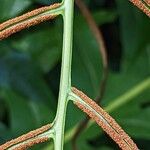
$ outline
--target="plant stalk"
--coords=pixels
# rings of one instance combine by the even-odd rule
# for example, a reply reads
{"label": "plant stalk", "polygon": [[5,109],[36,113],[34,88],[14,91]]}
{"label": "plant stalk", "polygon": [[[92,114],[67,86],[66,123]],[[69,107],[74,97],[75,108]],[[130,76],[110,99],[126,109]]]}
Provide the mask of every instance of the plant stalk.
{"label": "plant stalk", "polygon": [[59,96],[58,101],[58,105],[57,112],[55,120],[55,129],[56,133],[55,138],[55,144],[54,142],[55,148],[57,150],[63,150],[64,136],[65,120],[66,116],[66,112],[68,100],[68,93],[70,92],[71,86],[71,68],[72,54],[72,50],[73,32],[73,20],[74,4],[74,0],[66,0],[63,2],[64,8],[63,17],[64,23],[64,27],[63,42],[62,61],[61,75],[60,84]]}

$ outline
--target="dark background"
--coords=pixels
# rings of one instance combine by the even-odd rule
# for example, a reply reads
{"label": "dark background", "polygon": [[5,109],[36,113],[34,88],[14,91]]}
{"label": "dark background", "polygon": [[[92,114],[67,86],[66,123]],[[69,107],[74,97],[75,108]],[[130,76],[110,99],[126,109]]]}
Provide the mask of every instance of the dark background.
{"label": "dark background", "polygon": [[[56,112],[61,64],[62,39],[63,25],[62,18],[58,17],[57,19],[43,23],[35,27],[31,27],[12,36],[7,39],[0,42],[0,144],[29,131],[51,122],[54,118]],[[150,60],[150,19],[127,0],[85,0],[96,22],[101,29],[104,37],[107,49],[109,61],[109,75],[104,98],[101,103],[102,106],[107,106],[125,93],[132,90],[138,84],[149,76]],[[82,16],[77,7],[75,7],[74,36],[73,58],[72,71],[72,84],[88,94],[91,98],[95,98],[98,94],[100,82],[102,78],[102,62],[97,43],[88,26],[85,20]],[[132,100],[110,113],[119,123],[123,128],[135,141],[141,150],[149,150],[150,136],[150,97],[149,90],[145,90],[134,98],[129,98]],[[54,0],[0,0],[0,23],[8,19],[22,14],[30,10],[54,3]],[[114,150],[118,148],[110,138],[107,137],[95,124],[81,135],[78,145],[81,150]],[[66,131],[75,125],[86,116],[72,104],[69,104],[67,115]],[[36,149],[48,149],[47,143],[34,148]],[[65,145],[65,150],[70,150],[71,146],[70,142]]]}

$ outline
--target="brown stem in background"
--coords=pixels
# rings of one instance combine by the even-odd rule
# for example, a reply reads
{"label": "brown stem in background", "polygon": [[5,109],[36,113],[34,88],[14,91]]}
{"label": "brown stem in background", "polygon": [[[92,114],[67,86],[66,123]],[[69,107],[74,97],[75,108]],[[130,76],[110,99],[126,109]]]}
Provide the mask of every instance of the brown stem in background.
{"label": "brown stem in background", "polygon": [[[104,41],[101,30],[100,30],[92,16],[89,9],[87,7],[82,0],[75,0],[76,4],[80,10],[82,14],[86,20],[99,46],[100,53],[101,53],[103,68],[103,75],[100,86],[100,90],[98,95],[95,100],[99,104],[103,97],[105,92],[106,84],[108,76],[108,64],[107,53]],[[80,123],[79,124],[77,129],[72,139],[72,144],[73,150],[77,150],[77,146],[76,143],[77,139],[81,133],[86,127],[90,119],[87,115],[86,118]]]}
{"label": "brown stem in background", "polygon": [[82,14],[86,20],[90,28],[98,43],[100,52],[101,52],[103,64],[104,68],[107,68],[108,63],[107,58],[106,48],[104,42],[104,40],[102,34],[95,21],[90,11],[82,0],[75,0],[76,5],[77,5],[80,10]]}
{"label": "brown stem in background", "polygon": [[[51,128],[51,124],[47,124],[49,125],[46,125],[38,129],[31,131],[28,133],[17,138],[7,142],[7,143],[4,144],[0,146],[0,150],[5,150],[9,148],[11,148],[14,150],[23,150],[36,144],[44,142],[48,140],[48,137],[39,137],[39,135],[40,135],[47,131]],[[15,146],[17,147],[13,148],[11,147]],[[23,144],[20,144],[21,143]]]}
{"label": "brown stem in background", "polygon": [[141,0],[129,0],[140,9],[149,17],[150,17],[150,0],[143,0],[145,1]]}
{"label": "brown stem in background", "polygon": [[124,131],[111,116],[98,105],[91,99],[82,92],[75,88],[72,88],[72,92],[74,93],[81,98],[84,102],[84,103],[81,102],[77,100],[78,101],[74,101],[75,106],[76,105],[84,112],[90,117],[106,132],[118,145],[122,150],[138,150],[138,148],[131,138],[124,132]]}

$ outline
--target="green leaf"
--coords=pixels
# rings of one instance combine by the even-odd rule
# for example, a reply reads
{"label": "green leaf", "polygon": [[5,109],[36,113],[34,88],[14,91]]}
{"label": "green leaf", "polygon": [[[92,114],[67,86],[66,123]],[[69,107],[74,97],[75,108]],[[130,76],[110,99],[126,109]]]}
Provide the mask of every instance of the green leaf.
{"label": "green leaf", "polygon": [[54,23],[55,24],[50,24],[49,22],[30,29],[27,34],[25,33],[22,34],[24,35],[20,38],[16,40],[11,42],[12,47],[15,49],[19,49],[19,51],[24,52],[30,55],[37,63],[42,70],[47,73],[48,72],[60,61],[61,57],[61,53],[62,49],[61,50],[62,42],[62,20],[60,19],[56,19]]}
{"label": "green leaf", "polygon": [[135,57],[147,48],[150,42],[150,40],[149,36],[150,32],[149,28],[150,24],[149,18],[140,11],[129,2],[130,1],[122,0],[123,1],[116,0],[118,8],[118,13],[120,17],[121,33],[122,43],[124,51],[125,57],[129,59],[127,60],[131,63],[133,62]]}
{"label": "green leaf", "polygon": [[115,21],[117,19],[118,15],[116,12],[117,11],[111,10],[107,10],[103,9],[105,10],[100,10],[92,13],[93,16],[98,26],[99,25],[106,24],[107,23],[111,23]]}
{"label": "green leaf", "polygon": [[[74,85],[86,92],[92,97],[96,97],[98,90],[99,85],[101,76],[102,65],[101,62],[101,58],[99,50],[98,45],[95,40],[85,20],[80,16],[80,20],[78,16],[75,16],[75,20],[74,45],[73,62],[72,71],[73,77],[72,75],[73,85]],[[80,73],[80,77],[79,79],[79,75]],[[82,23],[82,27],[81,25]]]}
{"label": "green leaf", "polygon": [[37,127],[37,123],[34,116],[32,112],[32,110],[29,104],[29,101],[27,101],[17,94],[11,90],[6,90],[4,91],[3,92],[3,99],[6,101],[7,107],[10,111],[9,110],[10,124],[10,130],[15,136],[16,134],[18,135],[28,131]]}
{"label": "green leaf", "polygon": [[[3,138],[8,140],[9,139],[16,137],[32,130],[40,127],[51,122],[54,118],[54,114],[47,105],[42,102],[40,102],[28,101],[18,94],[11,89],[7,89],[4,91],[3,89],[2,95],[3,99],[6,103],[7,104],[7,108],[9,111],[9,116],[10,120],[9,125],[9,129],[6,130],[6,128],[2,130],[0,128],[1,133],[3,133],[0,138],[3,139]],[[1,125],[0,127],[2,127]]]}
{"label": "green leaf", "polygon": [[114,112],[113,114],[118,120],[122,125],[123,129],[124,127],[128,133],[135,138],[139,139],[141,138],[146,139],[150,139],[150,133],[149,135],[150,128],[149,123],[150,125],[150,116],[149,118],[150,110],[150,106],[148,105],[150,101],[149,100],[150,95],[149,92],[150,89],[147,89],[146,91],[137,97],[131,102],[123,106],[119,109]]}
{"label": "green leaf", "polygon": [[2,71],[0,74],[0,80],[1,80],[0,84],[2,88],[6,87],[10,87],[11,88],[18,93],[22,95],[22,97],[26,97],[27,100],[41,101],[41,100],[45,102],[48,106],[54,110],[54,104],[56,107],[56,102],[53,100],[55,99],[50,89],[46,84],[43,78],[42,74],[40,70],[35,63],[33,63],[29,56],[22,53],[10,53],[10,55],[7,55],[1,59],[0,67]]}

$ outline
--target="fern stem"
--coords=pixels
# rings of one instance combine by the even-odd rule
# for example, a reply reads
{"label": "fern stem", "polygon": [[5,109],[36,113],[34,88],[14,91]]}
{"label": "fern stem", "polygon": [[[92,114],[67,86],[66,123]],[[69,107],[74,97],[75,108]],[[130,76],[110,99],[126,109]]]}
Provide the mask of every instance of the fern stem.
{"label": "fern stem", "polygon": [[62,60],[60,86],[59,95],[57,112],[55,120],[55,127],[56,133],[54,142],[55,150],[63,150],[64,138],[64,131],[65,125],[66,111],[68,100],[68,94],[71,87],[71,68],[72,52],[73,26],[73,22],[74,0],[66,0],[63,2],[64,8],[63,16],[64,24],[64,28],[63,43]]}

